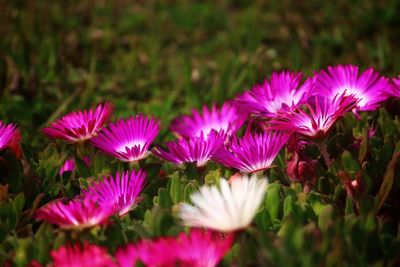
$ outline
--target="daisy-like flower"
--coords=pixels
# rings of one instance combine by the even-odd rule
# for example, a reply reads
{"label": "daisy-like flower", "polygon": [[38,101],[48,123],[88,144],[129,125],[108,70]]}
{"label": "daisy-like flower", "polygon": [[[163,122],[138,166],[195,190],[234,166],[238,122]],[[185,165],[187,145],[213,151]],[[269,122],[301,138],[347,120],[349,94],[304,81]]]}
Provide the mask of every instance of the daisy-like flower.
{"label": "daisy-like flower", "polygon": [[57,200],[50,203],[39,209],[36,214],[36,218],[39,220],[44,220],[57,225],[64,229],[74,229],[79,230],[107,223],[107,219],[114,213],[114,206],[107,204],[101,205],[93,198],[76,198],[64,204],[62,200]]}
{"label": "daisy-like flower", "polygon": [[181,262],[183,266],[204,267],[213,267],[217,265],[232,246],[234,236],[231,234],[227,234],[223,235],[213,231],[208,231],[197,229],[191,229],[189,234],[182,233],[178,236],[176,249],[179,262]]}
{"label": "daisy-like flower", "polygon": [[89,266],[94,267],[112,267],[116,266],[111,256],[107,252],[106,248],[100,247],[86,242],[82,245],[78,244],[72,245],[68,245],[61,247],[57,250],[53,250],[50,254],[53,261],[52,267],[85,267]]}
{"label": "daisy-like flower", "polygon": [[16,154],[20,154],[19,143],[21,139],[21,134],[19,129],[16,125],[11,123],[7,124],[4,124],[1,120],[0,123],[0,151],[3,150],[8,147],[9,148],[13,150]]}
{"label": "daisy-like flower", "polygon": [[251,113],[261,115],[268,117],[274,117],[278,115],[282,109],[293,108],[305,101],[308,95],[313,89],[313,78],[309,78],[301,85],[302,73],[295,73],[287,71],[282,71],[280,72],[273,72],[269,80],[266,80],[262,85],[256,85],[251,89],[237,96],[235,100],[238,107]]}
{"label": "daisy-like flower", "polygon": [[340,118],[346,113],[356,107],[358,99],[351,95],[350,96],[340,95],[342,96],[337,96],[332,99],[315,97],[313,103],[307,103],[308,113],[300,108],[290,113],[285,114],[284,116],[278,117],[270,121],[270,127],[274,129],[289,131],[293,131],[305,136],[307,136],[316,139],[322,138],[326,136],[331,128],[336,122]]}
{"label": "daisy-like flower", "polygon": [[167,142],[166,145],[169,151],[165,151],[158,147],[153,148],[153,154],[160,158],[171,162],[175,164],[180,164],[185,163],[196,162],[197,167],[204,166],[211,158],[215,153],[223,144],[226,139],[226,134],[223,132],[218,133],[214,130],[209,133],[208,138],[205,138],[203,134],[198,137],[192,137],[188,139],[182,138],[175,141]]}
{"label": "daisy-like flower", "polygon": [[181,204],[179,214],[185,225],[193,227],[203,227],[223,232],[231,232],[245,228],[250,224],[256,213],[263,199],[268,181],[264,178],[258,179],[254,174],[250,179],[247,175],[243,175],[231,180],[229,185],[227,180],[221,178],[219,186],[202,186],[199,192],[196,192],[191,195],[191,200],[194,206],[186,203]]}
{"label": "daisy-like flower", "polygon": [[176,261],[177,263],[177,257],[176,242],[175,238],[171,237],[162,238],[155,240],[142,240],[137,246],[139,258],[142,263],[146,266],[153,267],[165,266],[166,267],[173,267],[177,266]]}
{"label": "daisy-like flower", "polygon": [[212,231],[208,231],[197,229],[192,229],[189,234],[182,233],[176,237],[166,237],[155,240],[144,240],[136,244],[130,244],[117,250],[115,257],[120,267],[132,267],[139,261],[150,267],[163,266],[167,267],[182,266],[205,267],[211,267],[216,266],[231,247],[233,242],[233,234],[222,234]]}
{"label": "daisy-like flower", "polygon": [[110,103],[106,102],[105,104],[101,104],[97,106],[95,110],[91,109],[82,111],[73,112],[66,115],[49,126],[42,129],[42,132],[50,138],[55,139],[62,139],[70,143],[82,142],[86,140],[90,139],[97,134],[100,129],[108,120],[111,115],[112,111],[112,107]]}
{"label": "daisy-like flower", "polygon": [[114,206],[116,212],[121,216],[125,215],[135,207],[139,201],[138,197],[144,186],[145,182],[146,173],[139,169],[136,173],[135,171],[130,172],[116,173],[115,178],[111,176],[107,177],[104,177],[103,181],[95,183],[86,190],[82,191],[85,197],[95,197],[95,198],[100,206],[108,204]]}
{"label": "daisy-like flower", "polygon": [[130,117],[125,120],[121,119],[115,123],[110,123],[108,128],[104,129],[99,135],[91,140],[91,144],[99,149],[103,152],[125,162],[133,162],[138,161],[146,157],[150,146],[159,132],[160,128],[158,119],[150,118],[147,116],[141,115],[137,115],[134,117]]}
{"label": "daisy-like flower", "polygon": [[387,79],[379,75],[379,73],[374,71],[374,69],[370,68],[359,74],[359,70],[358,66],[352,65],[336,65],[338,66],[328,67],[327,71],[323,70],[316,75],[316,92],[322,96],[333,99],[338,95],[354,95],[359,101],[356,106],[359,111],[368,111],[377,109],[382,101],[386,100],[390,89],[390,85]]}
{"label": "daisy-like flower", "polygon": [[117,262],[119,267],[134,267],[137,262],[139,258],[139,254],[137,246],[134,244],[128,244],[128,245],[124,247],[118,248],[115,254],[115,258]]}
{"label": "daisy-like flower", "polygon": [[203,134],[206,138],[212,130],[219,132],[224,131],[229,136],[239,130],[247,118],[247,114],[242,111],[240,111],[234,106],[232,102],[225,102],[220,109],[214,104],[210,110],[207,106],[203,106],[202,114],[195,110],[193,110],[191,116],[186,115],[179,117],[172,122],[170,129],[182,137],[189,138],[194,136],[199,137]]}
{"label": "daisy-like flower", "polygon": [[225,165],[225,166],[235,168],[244,173],[251,173],[267,169],[271,167],[273,161],[282,148],[286,143],[290,134],[271,131],[265,131],[264,133],[246,134],[241,138],[234,137],[231,142],[227,144],[215,153],[212,159],[218,163]]}

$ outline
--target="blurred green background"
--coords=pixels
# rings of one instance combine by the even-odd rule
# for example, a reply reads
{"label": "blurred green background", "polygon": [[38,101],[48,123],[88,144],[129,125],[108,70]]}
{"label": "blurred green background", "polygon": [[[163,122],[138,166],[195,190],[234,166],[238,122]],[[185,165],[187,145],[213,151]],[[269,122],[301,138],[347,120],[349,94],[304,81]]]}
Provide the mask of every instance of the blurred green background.
{"label": "blurred green background", "polygon": [[302,71],[307,75],[318,69],[337,63],[351,63],[359,65],[363,68],[373,66],[386,75],[397,75],[400,68],[399,42],[400,38],[400,2],[395,0],[389,1],[254,1],[244,0],[226,1],[143,1],[50,1],[31,0],[27,1],[0,1],[0,119],[18,123],[23,130],[23,141],[35,148],[42,148],[47,141],[39,132],[40,128],[69,111],[86,108],[107,100],[116,106],[116,117],[139,113],[154,114],[161,117],[165,132],[171,119],[181,113],[185,113],[204,104],[221,103],[266,77],[274,70],[287,69]]}

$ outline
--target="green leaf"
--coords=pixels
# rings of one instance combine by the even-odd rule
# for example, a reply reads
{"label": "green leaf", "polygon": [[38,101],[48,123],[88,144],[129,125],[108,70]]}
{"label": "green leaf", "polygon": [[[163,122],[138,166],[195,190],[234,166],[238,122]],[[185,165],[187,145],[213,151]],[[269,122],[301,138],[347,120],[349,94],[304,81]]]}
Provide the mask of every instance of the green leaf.
{"label": "green leaf", "polygon": [[360,163],[362,163],[366,159],[368,151],[368,143],[369,139],[368,132],[369,131],[368,128],[364,128],[363,130],[362,139],[360,146],[358,158]]}
{"label": "green leaf", "polygon": [[322,200],[320,196],[316,193],[312,191],[308,196],[308,200],[314,211],[317,215],[319,215],[325,207],[325,205]]}
{"label": "green leaf", "polygon": [[15,213],[17,217],[17,221],[21,216],[21,213],[23,209],[25,202],[25,198],[24,193],[19,193],[15,198],[13,201],[13,210]]}
{"label": "green leaf", "polygon": [[219,180],[221,177],[221,173],[220,169],[215,169],[217,170],[209,171],[207,174],[204,178],[204,181],[205,185],[215,185],[219,184]]}
{"label": "green leaf", "polygon": [[360,166],[359,166],[358,162],[353,159],[351,154],[347,150],[343,152],[341,156],[342,164],[345,170],[351,173],[352,173],[356,172],[360,170]]}
{"label": "green leaf", "polygon": [[376,213],[380,210],[389,194],[392,188],[394,182],[394,178],[396,173],[396,168],[398,160],[400,157],[400,152],[399,154],[398,152],[393,154],[392,159],[386,169],[386,171],[384,175],[382,184],[379,191],[377,195],[377,198],[378,202],[376,208]]}
{"label": "green leaf", "polygon": [[276,187],[269,187],[266,195],[266,199],[265,204],[270,216],[272,220],[272,221],[279,220],[280,215],[281,207],[280,190]]}
{"label": "green leaf", "polygon": [[328,228],[330,224],[332,224],[334,220],[335,215],[335,211],[333,206],[328,204],[322,208],[318,218],[318,224],[320,228],[324,230]]}
{"label": "green leaf", "polygon": [[87,180],[84,178],[81,177],[77,180],[79,180],[80,188],[86,190],[88,187],[89,186]]}
{"label": "green leaf", "polygon": [[195,180],[191,180],[184,188],[184,201],[189,203],[191,202],[190,197],[192,194],[193,193],[199,190],[199,185],[197,181]]}
{"label": "green leaf", "polygon": [[170,195],[173,202],[175,204],[180,202],[182,193],[182,184],[181,184],[179,172],[174,172],[170,177]]}
{"label": "green leaf", "polygon": [[284,217],[289,215],[293,213],[294,213],[295,205],[295,201],[293,197],[291,196],[289,196],[285,198],[283,206],[283,213]]}
{"label": "green leaf", "polygon": [[164,188],[160,188],[158,191],[158,203],[160,207],[166,208],[170,208],[173,204],[172,200],[168,191]]}

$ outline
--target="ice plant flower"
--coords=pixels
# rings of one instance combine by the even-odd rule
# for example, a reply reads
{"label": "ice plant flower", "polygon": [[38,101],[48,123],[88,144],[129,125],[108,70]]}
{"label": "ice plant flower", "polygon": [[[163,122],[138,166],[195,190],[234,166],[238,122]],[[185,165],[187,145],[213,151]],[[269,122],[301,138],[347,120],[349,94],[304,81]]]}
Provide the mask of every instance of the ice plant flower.
{"label": "ice plant flower", "polygon": [[214,130],[210,132],[210,133],[206,139],[202,133],[199,137],[192,137],[188,139],[182,138],[175,141],[171,141],[166,143],[166,145],[169,151],[165,151],[158,147],[155,147],[152,152],[158,157],[166,160],[171,162],[175,164],[180,164],[185,163],[196,162],[197,167],[201,167],[205,165],[211,158],[215,153],[224,143],[226,136],[224,132],[220,132],[218,133]]}
{"label": "ice plant flower", "polygon": [[255,134],[247,133],[241,138],[233,137],[233,139],[215,153],[212,159],[217,162],[228,167],[235,168],[244,173],[251,173],[267,169],[271,167],[273,161],[282,148],[286,143],[289,137],[289,133],[270,131],[270,130],[260,134],[256,133]]}
{"label": "ice plant flower", "polygon": [[269,80],[266,80],[262,85],[256,85],[250,90],[244,92],[236,97],[235,101],[238,107],[251,113],[261,115],[268,117],[276,117],[282,109],[291,108],[295,107],[305,101],[308,95],[313,89],[313,78],[309,78],[301,85],[302,73],[295,73],[287,71],[282,71],[280,72],[273,72]]}
{"label": "ice plant flower", "polygon": [[193,206],[187,203],[181,204],[180,208],[179,215],[185,225],[193,227],[203,227],[223,232],[231,232],[245,228],[250,224],[256,213],[264,197],[267,181],[265,178],[259,179],[254,175],[249,178],[246,174],[231,180],[229,184],[226,179],[220,179],[219,187],[214,185],[210,187],[205,185],[201,187],[199,191],[192,194],[191,199]]}
{"label": "ice plant flower", "polygon": [[139,258],[139,254],[137,246],[134,244],[128,244],[127,246],[118,248],[116,252],[115,253],[115,258],[117,262],[119,267],[134,267],[137,262]]}
{"label": "ice plant flower", "polygon": [[120,267],[132,267],[139,261],[145,264],[145,266],[164,266],[168,267],[179,266],[208,267],[216,266],[231,247],[233,242],[233,234],[223,234],[212,231],[208,231],[197,229],[192,229],[188,235],[184,232],[175,237],[166,237],[153,240],[145,240],[141,241],[137,244],[130,244],[117,250],[115,257]]}
{"label": "ice plant flower", "polygon": [[78,230],[92,227],[106,223],[108,218],[114,213],[114,206],[107,204],[101,205],[92,198],[76,198],[65,203],[61,200],[56,200],[39,209],[36,213],[36,218],[39,220],[44,220],[57,225],[64,229],[74,229]]}
{"label": "ice plant flower", "polygon": [[169,267],[173,267],[177,266],[176,263],[177,259],[176,242],[175,238],[170,238],[160,238],[156,240],[143,240],[137,245],[138,253],[140,261],[144,263],[145,266],[154,267],[162,266]]}
{"label": "ice plant flower", "polygon": [[94,109],[96,110],[91,109],[82,111],[73,112],[68,114],[64,116],[60,119],[55,122],[51,123],[51,125],[42,129],[43,133],[50,138],[55,139],[62,139],[70,143],[82,142],[92,138],[108,120],[111,115],[112,111],[112,107],[110,103],[106,102],[105,104],[100,104]]}
{"label": "ice plant flower", "polygon": [[121,119],[114,123],[109,124],[108,128],[103,129],[101,133],[90,141],[91,144],[99,149],[103,152],[125,162],[133,162],[138,161],[144,158],[148,155],[148,151],[151,144],[154,140],[159,132],[160,128],[159,124],[160,124],[159,120],[154,118],[150,118],[144,115],[137,115],[134,117],[130,117],[125,120]]}
{"label": "ice plant flower", "polygon": [[50,254],[53,261],[52,267],[85,267],[89,266],[94,267],[115,267],[116,265],[111,256],[107,252],[105,248],[84,242],[83,246],[79,244],[72,245],[68,245],[61,247],[57,250],[53,250]]}
{"label": "ice plant flower", "polygon": [[337,96],[332,99],[314,96],[314,101],[310,102],[306,104],[309,113],[300,108],[283,116],[275,118],[269,122],[270,128],[275,129],[289,131],[293,131],[305,136],[315,139],[319,139],[326,136],[331,128],[336,122],[337,120],[356,107],[358,99],[357,99],[352,95],[346,97],[343,93],[341,96]]}
{"label": "ice plant flower", "polygon": [[125,215],[135,207],[139,201],[138,197],[144,187],[145,181],[146,173],[141,170],[136,171],[115,173],[115,178],[111,176],[102,178],[103,180],[95,183],[86,190],[82,190],[85,197],[94,197],[99,205],[101,206],[109,204],[114,206],[116,212],[121,216]]}
{"label": "ice plant flower", "polygon": [[217,265],[232,246],[234,234],[227,234],[223,235],[213,231],[207,231],[199,229],[191,229],[190,234],[182,233],[177,237],[176,247],[178,262],[185,264],[179,266],[208,267],[213,267]]}
{"label": "ice plant flower", "polygon": [[219,132],[224,131],[229,136],[239,130],[247,118],[247,113],[240,111],[234,106],[232,102],[225,102],[220,109],[214,104],[210,110],[207,106],[203,106],[202,114],[195,110],[193,110],[191,116],[185,115],[177,118],[171,123],[170,129],[182,137],[189,138],[194,136],[199,137],[203,134],[206,138],[212,130]]}
{"label": "ice plant flower", "polygon": [[359,74],[359,70],[358,66],[352,65],[336,65],[338,66],[328,67],[327,71],[323,70],[319,73],[316,74],[316,92],[321,96],[333,99],[338,95],[353,95],[359,100],[356,107],[361,111],[368,111],[377,109],[382,101],[386,100],[390,86],[387,79],[379,75],[379,73],[374,71],[374,69],[370,68]]}
{"label": "ice plant flower", "polygon": [[12,149],[15,153],[19,155],[20,151],[19,147],[19,143],[21,139],[21,134],[19,129],[16,125],[11,123],[7,124],[3,123],[0,119],[0,151],[3,150],[8,147],[8,148]]}
{"label": "ice plant flower", "polygon": [[392,95],[396,97],[400,97],[400,74],[397,78],[394,78],[392,79],[393,83],[391,96]]}

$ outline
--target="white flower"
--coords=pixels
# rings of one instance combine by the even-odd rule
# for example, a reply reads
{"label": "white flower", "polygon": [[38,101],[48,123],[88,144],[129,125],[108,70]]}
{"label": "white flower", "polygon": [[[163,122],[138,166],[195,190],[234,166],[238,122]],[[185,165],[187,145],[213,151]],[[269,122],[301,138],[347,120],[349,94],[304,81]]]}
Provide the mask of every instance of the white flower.
{"label": "white flower", "polygon": [[193,227],[203,227],[223,232],[229,232],[245,228],[250,224],[256,213],[263,199],[268,182],[266,178],[259,179],[254,175],[249,178],[246,174],[238,177],[233,178],[230,183],[225,179],[220,179],[220,186],[204,186],[200,188],[199,192],[193,193],[191,199],[194,206],[185,203],[180,206],[180,216],[183,220],[185,225]]}

